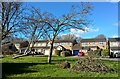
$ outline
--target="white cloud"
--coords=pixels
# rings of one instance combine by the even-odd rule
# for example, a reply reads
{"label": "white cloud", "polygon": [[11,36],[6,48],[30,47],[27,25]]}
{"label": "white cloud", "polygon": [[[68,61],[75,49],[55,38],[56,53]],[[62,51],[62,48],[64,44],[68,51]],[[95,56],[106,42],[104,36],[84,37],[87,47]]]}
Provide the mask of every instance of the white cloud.
{"label": "white cloud", "polygon": [[115,26],[120,26],[120,21],[113,24]]}
{"label": "white cloud", "polygon": [[112,2],[119,2],[120,0],[107,0],[105,1]]}
{"label": "white cloud", "polygon": [[119,35],[114,35],[111,37],[115,38],[120,37]]}
{"label": "white cloud", "polygon": [[89,32],[98,32],[99,31],[98,27],[97,29],[85,27],[85,29],[84,27],[85,31],[79,29],[71,28],[70,31],[71,34],[74,34],[78,37],[83,34]]}
{"label": "white cloud", "polygon": [[91,28],[85,27],[86,32],[98,32],[100,30],[98,28],[94,29],[96,28]]}

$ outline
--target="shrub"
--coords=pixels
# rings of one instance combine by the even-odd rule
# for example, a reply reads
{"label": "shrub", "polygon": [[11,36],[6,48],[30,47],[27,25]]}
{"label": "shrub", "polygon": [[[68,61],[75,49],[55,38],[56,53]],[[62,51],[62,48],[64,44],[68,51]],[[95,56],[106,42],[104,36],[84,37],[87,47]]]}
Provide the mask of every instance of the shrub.
{"label": "shrub", "polygon": [[71,55],[70,51],[62,51],[61,54],[61,56],[65,56],[63,57],[70,56]]}
{"label": "shrub", "polygon": [[104,56],[109,56],[109,50],[107,49],[103,49],[101,53],[101,54],[104,58]]}
{"label": "shrub", "polygon": [[55,54],[59,56],[60,56],[61,50],[55,50]]}
{"label": "shrub", "polygon": [[70,64],[67,60],[66,62],[59,63],[61,64],[59,66],[64,69],[69,68],[70,68]]}
{"label": "shrub", "polygon": [[97,56],[101,56],[101,53],[102,49],[98,49],[94,51],[93,50],[93,54]]}
{"label": "shrub", "polygon": [[99,54],[99,50],[97,50],[93,51],[94,56],[95,55],[98,55]]}

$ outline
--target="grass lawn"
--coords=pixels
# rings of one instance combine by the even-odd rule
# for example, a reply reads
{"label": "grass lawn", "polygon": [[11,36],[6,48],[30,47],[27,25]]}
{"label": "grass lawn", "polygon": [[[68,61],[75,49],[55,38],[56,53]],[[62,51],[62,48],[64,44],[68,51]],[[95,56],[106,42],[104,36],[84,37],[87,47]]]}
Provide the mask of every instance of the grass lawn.
{"label": "grass lawn", "polygon": [[72,67],[72,65],[76,64],[74,63],[79,59],[77,58],[73,58],[57,57],[52,57],[52,64],[46,64],[47,58],[46,56],[33,56],[35,57],[30,56],[22,57],[15,59],[13,59],[13,58],[9,56],[4,58],[3,57],[2,61],[3,77],[10,77],[8,78],[13,77],[118,77],[118,71],[117,73],[118,67],[118,62],[116,61],[101,61],[103,62],[108,66],[117,71],[115,71],[107,73],[103,73],[91,72],[86,72],[82,71],[79,73],[71,71],[71,69],[61,69],[58,65],[59,62],[66,61],[66,60],[70,62]]}

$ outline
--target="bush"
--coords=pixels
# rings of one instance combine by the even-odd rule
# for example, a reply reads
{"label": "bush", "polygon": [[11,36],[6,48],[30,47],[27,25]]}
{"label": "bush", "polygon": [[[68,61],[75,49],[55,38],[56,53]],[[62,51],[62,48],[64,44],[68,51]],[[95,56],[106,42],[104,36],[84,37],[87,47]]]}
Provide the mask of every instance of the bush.
{"label": "bush", "polygon": [[59,64],[60,68],[67,69],[65,68],[70,68],[70,64],[67,60],[66,62],[63,62]]}
{"label": "bush", "polygon": [[61,54],[61,56],[65,56],[63,57],[70,56],[71,55],[70,51],[62,51]]}
{"label": "bush", "polygon": [[99,55],[99,50],[100,52],[99,48],[98,50],[93,51],[94,56],[95,55]]}
{"label": "bush", "polygon": [[101,54],[104,58],[104,56],[109,56],[109,50],[107,49],[103,49],[101,53]]}
{"label": "bush", "polygon": [[102,49],[98,49],[98,50],[93,51],[93,54],[97,56],[101,56],[101,53]]}

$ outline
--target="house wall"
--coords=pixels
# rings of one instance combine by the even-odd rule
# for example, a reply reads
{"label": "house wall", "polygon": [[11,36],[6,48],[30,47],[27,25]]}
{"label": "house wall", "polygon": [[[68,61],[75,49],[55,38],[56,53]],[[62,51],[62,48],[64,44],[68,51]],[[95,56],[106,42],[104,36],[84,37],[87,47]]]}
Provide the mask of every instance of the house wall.
{"label": "house wall", "polygon": [[16,43],[15,46],[19,51],[20,49],[20,44],[18,43]]}
{"label": "house wall", "polygon": [[110,47],[115,47],[120,46],[120,42],[110,42]]}
{"label": "house wall", "polygon": [[[47,42],[35,42],[34,47],[38,47],[47,46]],[[29,46],[32,47],[32,44]]]}
{"label": "house wall", "polygon": [[[113,50],[111,50],[111,47],[120,47],[120,42],[116,41],[112,42],[114,41],[111,42],[111,40],[109,43],[110,47],[109,45],[110,49],[109,48],[110,52],[113,52]],[[115,51],[114,50],[114,52],[115,52]]]}
{"label": "house wall", "polygon": [[92,52],[93,51],[97,50],[97,48],[91,48]]}
{"label": "house wall", "polygon": [[[106,47],[107,43],[105,42],[82,42],[81,45],[84,46],[97,46],[102,49],[106,49],[107,45]],[[103,44],[100,44],[101,43]]]}
{"label": "house wall", "polygon": [[[34,47],[36,51],[37,52],[41,52],[45,54],[45,52],[45,51],[49,49],[49,47],[48,49],[44,48],[41,47],[48,47],[50,46],[50,43],[48,42],[35,42]],[[64,48],[72,50],[73,43],[71,42],[61,42],[57,43],[58,42],[54,43],[54,45],[52,46],[58,47],[56,46],[62,45]],[[54,55],[55,53],[55,49],[54,49],[52,54]],[[47,53],[46,53],[47,56],[49,54]],[[29,46],[32,47],[32,45]]]}

